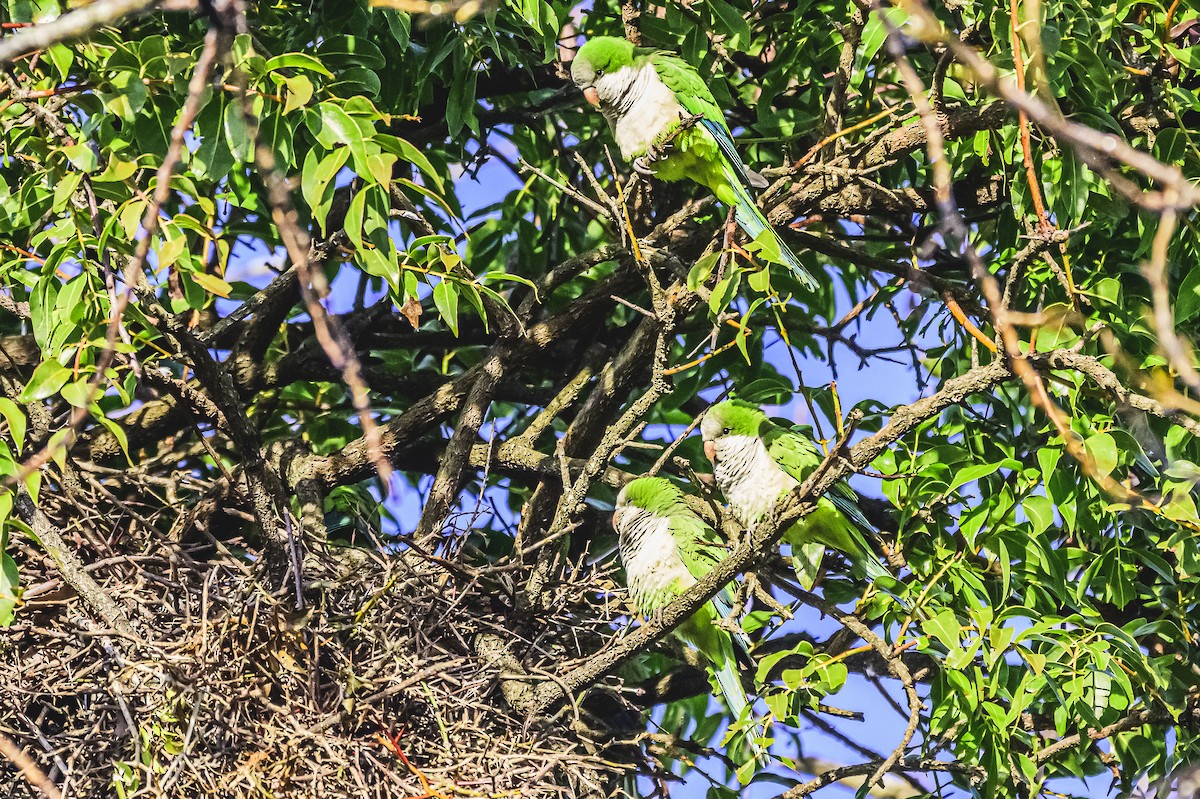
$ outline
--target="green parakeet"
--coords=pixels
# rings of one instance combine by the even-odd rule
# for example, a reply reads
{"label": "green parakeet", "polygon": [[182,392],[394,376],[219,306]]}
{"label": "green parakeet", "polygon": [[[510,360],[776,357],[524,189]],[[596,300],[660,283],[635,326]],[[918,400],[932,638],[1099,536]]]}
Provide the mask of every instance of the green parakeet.
{"label": "green parakeet", "polygon": [[[746,166],[739,155],[723,115],[705,81],[693,67],[675,55],[663,51],[637,47],[623,38],[601,36],[588,39],[571,62],[572,78],[590,104],[598,108],[607,119],[623,156],[640,171],[670,182],[688,178],[709,188],[721,202],[733,208],[738,226],[762,246],[762,256],[789,268],[807,289],[816,289],[816,282],[774,230],[756,205],[750,188],[764,188],[768,181]],[[668,142],[668,137],[685,121],[700,118]]]}
{"label": "green parakeet", "polygon": [[[701,425],[705,454],[713,464],[715,479],[735,515],[742,524],[751,527],[768,514],[780,496],[802,482],[823,459],[813,441],[795,431],[775,424],[756,406],[739,400],[728,400],[714,405],[707,411]],[[855,572],[887,587],[896,585],[895,579],[867,544],[862,531],[873,529],[857,506],[857,494],[844,482],[838,482],[829,493],[818,501],[816,510],[805,516],[784,534],[783,540],[791,545],[798,575],[808,588],[813,581],[825,545],[848,557]]]}
{"label": "green parakeet", "polygon": [[[641,614],[650,618],[711,571],[725,553],[716,533],[685,504],[682,492],[665,478],[643,477],[631,481],[619,491],[612,522],[619,536],[619,550],[632,599]],[[696,611],[694,615],[675,629],[676,635],[699,652],[709,663],[725,702],[734,715],[740,717],[749,702],[741,682],[731,634],[713,623],[730,614],[731,604],[728,595],[723,591]],[[738,643],[745,650],[749,646],[744,639]]]}

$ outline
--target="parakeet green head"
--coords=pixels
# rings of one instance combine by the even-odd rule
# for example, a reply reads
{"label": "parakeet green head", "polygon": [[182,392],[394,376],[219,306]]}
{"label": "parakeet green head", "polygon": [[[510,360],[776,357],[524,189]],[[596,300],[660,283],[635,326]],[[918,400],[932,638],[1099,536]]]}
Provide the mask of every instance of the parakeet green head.
{"label": "parakeet green head", "polygon": [[624,523],[640,516],[668,516],[683,502],[683,493],[667,479],[658,477],[641,477],[628,482],[618,494],[612,521],[614,528],[620,533]]}
{"label": "parakeet green head", "polygon": [[768,419],[758,406],[741,400],[734,399],[724,401],[711,406],[706,413],[701,425],[701,430],[707,458],[713,460],[717,442],[727,436],[759,437],[762,424]]}
{"label": "parakeet green head", "polygon": [[640,477],[629,482],[619,492],[616,504],[618,508],[629,506],[654,512],[665,512],[684,500],[682,493],[670,480],[659,477]]}
{"label": "parakeet green head", "polygon": [[591,105],[599,107],[601,103],[609,101],[608,95],[617,89],[614,81],[606,80],[634,61],[635,49],[633,43],[623,38],[606,36],[598,36],[590,39],[580,48],[571,64],[572,81],[580,88]]}

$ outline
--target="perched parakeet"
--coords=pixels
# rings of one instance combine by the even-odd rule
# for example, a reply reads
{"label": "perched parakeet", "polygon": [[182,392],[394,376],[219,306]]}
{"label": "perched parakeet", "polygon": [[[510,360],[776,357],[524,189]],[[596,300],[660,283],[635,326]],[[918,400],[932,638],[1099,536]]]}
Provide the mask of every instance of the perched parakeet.
{"label": "perched parakeet", "polygon": [[[640,171],[651,173],[662,180],[673,181],[689,178],[709,188],[721,202],[733,208],[738,226],[761,245],[764,258],[788,267],[808,290],[817,288],[816,282],[770,225],[757,206],[750,189],[766,187],[766,179],[743,164],[722,113],[706,83],[694,67],[668,52],[637,47],[624,38],[600,36],[589,39],[580,49],[571,63],[572,78],[590,104],[605,114],[623,156]],[[666,141],[683,122],[699,117],[671,140]]]}
{"label": "perched parakeet", "polygon": [[[632,598],[640,613],[650,618],[715,568],[724,553],[716,533],[685,504],[682,492],[665,478],[645,477],[632,480],[619,491],[612,522],[619,536],[619,551]],[[729,632],[713,623],[731,612],[729,596],[723,591],[697,610],[694,615],[676,628],[675,633],[708,661],[726,704],[735,716],[740,716],[749,703],[740,679],[733,641]],[[749,646],[744,639],[738,643],[745,650]]]}
{"label": "perched parakeet", "polygon": [[[705,454],[713,464],[716,481],[737,519],[750,528],[768,514],[779,497],[802,482],[823,459],[813,441],[795,431],[774,424],[758,407],[740,400],[728,400],[714,405],[707,411],[701,425]],[[791,545],[798,574],[808,587],[816,573],[823,547],[827,546],[847,556],[855,572],[887,587],[895,584],[895,579],[867,544],[862,531],[873,529],[857,506],[857,495],[846,483],[840,482],[818,502],[815,510],[801,519],[784,534],[783,540]]]}

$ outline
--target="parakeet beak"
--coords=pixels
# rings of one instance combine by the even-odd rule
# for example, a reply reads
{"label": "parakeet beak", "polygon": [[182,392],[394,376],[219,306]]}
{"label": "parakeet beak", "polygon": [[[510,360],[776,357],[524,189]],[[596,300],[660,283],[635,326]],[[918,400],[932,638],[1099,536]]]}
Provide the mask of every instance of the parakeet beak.
{"label": "parakeet beak", "polygon": [[622,508],[618,507],[614,509],[611,519],[611,522],[614,530],[618,529],[620,516],[622,512]]}
{"label": "parakeet beak", "polygon": [[584,96],[588,103],[594,107],[598,108],[600,104],[597,88],[589,86],[583,90]]}
{"label": "parakeet beak", "polygon": [[705,455],[711,462],[715,462],[716,452],[715,442],[711,440],[704,440],[704,451]]}

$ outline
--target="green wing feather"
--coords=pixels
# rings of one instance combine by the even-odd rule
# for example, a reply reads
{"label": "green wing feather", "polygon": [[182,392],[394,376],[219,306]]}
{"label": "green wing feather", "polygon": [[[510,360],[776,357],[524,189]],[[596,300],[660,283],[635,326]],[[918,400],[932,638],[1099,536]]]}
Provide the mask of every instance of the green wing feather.
{"label": "green wing feather", "polygon": [[802,482],[821,462],[821,456],[814,442],[800,434],[767,422],[763,425],[762,437],[769,454],[782,469],[795,479]]}
{"label": "green wing feather", "polygon": [[[689,572],[696,580],[702,580],[720,561],[727,554],[714,530],[700,518],[690,512],[672,514],[669,528],[676,542],[681,558]],[[710,604],[720,618],[729,618],[733,609],[733,598],[728,588],[724,588],[711,598]],[[742,651],[748,653],[752,642],[743,635],[738,635],[734,640]]]}
{"label": "green wing feather", "polygon": [[[847,555],[855,568],[863,571],[872,580],[891,577],[867,542],[864,533],[872,531],[872,526],[857,506],[858,496],[845,481],[839,481],[828,494],[819,500],[817,509],[799,522],[789,533],[789,542],[795,546],[804,542],[818,541]],[[814,442],[802,434],[768,423],[763,439],[771,457],[784,471],[802,483],[821,461],[821,455]]]}
{"label": "green wing feather", "polygon": [[[713,675],[722,696],[735,718],[740,718],[751,704],[741,681],[741,673],[734,646],[748,653],[751,641],[744,635],[733,636],[715,623],[720,619],[728,617],[732,611],[732,599],[727,588],[722,590],[677,629],[678,634],[702,653],[710,663]],[[684,506],[676,506],[670,517],[669,529],[676,542],[678,551],[689,573],[698,581],[706,576],[726,554],[718,535],[709,525]],[[763,751],[753,739],[766,733],[757,724],[747,739],[748,752],[757,760],[765,756]]]}
{"label": "green wing feather", "polygon": [[[787,266],[801,283],[810,290],[817,289],[817,282],[773,228],[757,206],[749,189],[766,187],[767,180],[746,166],[740,155],[722,112],[706,83],[692,66],[674,55],[658,51],[647,51],[645,55],[664,84],[688,114],[701,117],[700,123],[680,136],[680,150],[693,149],[701,154],[689,162],[677,157],[675,168],[669,167],[670,157],[655,171],[663,180],[678,180],[687,177],[709,187],[722,202],[734,208],[737,222],[750,238],[761,246],[763,256],[769,260]],[[717,144],[710,154],[707,147],[696,146],[695,139],[702,139],[705,145]]]}
{"label": "green wing feather", "polygon": [[717,144],[736,177],[743,185],[762,187],[766,181],[748,168],[742,159],[720,108],[708,87],[696,70],[681,59],[672,55],[660,52],[651,56],[651,62],[663,83],[675,94],[677,100],[689,114],[702,116],[700,127],[706,130]]}
{"label": "green wing feather", "polygon": [[725,124],[722,112],[709,88],[694,68],[678,57],[664,52],[655,52],[650,57],[650,61],[662,82],[675,94],[676,98],[689,114],[702,116],[707,119]]}

